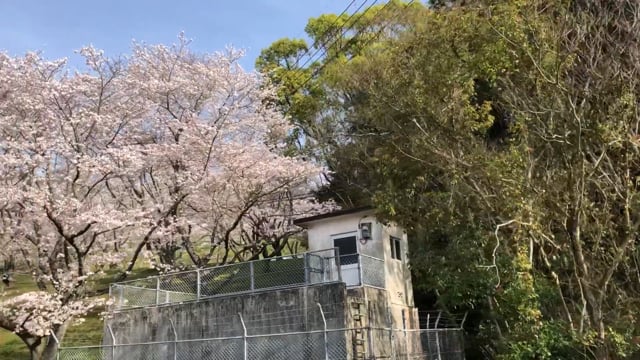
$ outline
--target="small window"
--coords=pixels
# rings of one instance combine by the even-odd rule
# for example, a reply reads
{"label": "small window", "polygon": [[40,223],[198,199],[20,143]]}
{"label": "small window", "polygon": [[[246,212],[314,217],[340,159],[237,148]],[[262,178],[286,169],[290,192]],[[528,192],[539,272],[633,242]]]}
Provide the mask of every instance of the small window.
{"label": "small window", "polygon": [[402,260],[401,241],[401,239],[396,237],[391,236],[390,239],[390,244],[391,256],[393,259]]}

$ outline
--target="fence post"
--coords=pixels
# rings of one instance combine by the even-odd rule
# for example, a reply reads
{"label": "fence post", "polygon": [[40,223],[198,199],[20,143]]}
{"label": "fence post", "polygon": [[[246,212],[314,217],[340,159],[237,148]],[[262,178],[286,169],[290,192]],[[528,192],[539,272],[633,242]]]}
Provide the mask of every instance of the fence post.
{"label": "fence post", "polygon": [[325,256],[322,256],[321,259],[322,259],[321,263],[322,269],[322,283],[325,283],[327,280],[327,263],[326,265],[327,260]]}
{"label": "fence post", "polygon": [[176,360],[177,360],[177,343],[178,339],[177,332],[172,319],[169,319],[170,325],[172,329],[174,339],[173,346],[173,359]]}
{"label": "fence post", "polygon": [[248,359],[248,353],[247,334],[247,329],[241,313],[238,313],[243,329],[243,359],[246,360]]}
{"label": "fence post", "polygon": [[250,289],[251,291],[255,290],[255,274],[254,261],[250,261],[249,263],[250,275]]}
{"label": "fence post", "polygon": [[442,313],[441,311],[439,312],[436,320],[434,330],[435,328],[436,342],[436,346],[437,358],[438,360],[442,360],[441,356],[440,345],[439,333],[438,328],[438,324]]}
{"label": "fence post", "polygon": [[303,256],[304,275],[304,284],[308,284],[309,282],[309,268],[308,253],[304,253]]}
{"label": "fence post", "polygon": [[156,277],[156,305],[158,305],[160,300],[159,298],[160,284],[160,276]]}
{"label": "fence post", "polygon": [[56,344],[57,349],[56,354],[56,359],[60,360],[59,359],[60,355],[60,343],[57,337],[56,337],[54,329],[51,329],[51,331],[50,336],[52,337]]}
{"label": "fence post", "polygon": [[316,303],[319,308],[323,323],[324,337],[324,344],[325,360],[329,360],[328,343],[328,339],[327,324],[324,312],[322,307],[320,303]]}
{"label": "fence post", "polygon": [[406,318],[405,311],[403,308],[402,312],[402,316],[403,326],[405,341],[405,353],[406,359],[410,359],[410,349],[408,335],[407,331]]}
{"label": "fence post", "polygon": [[118,286],[119,291],[119,295],[118,308],[123,307],[124,307],[124,287],[122,286]]}
{"label": "fence post", "polygon": [[362,286],[364,285],[363,278],[363,271],[362,262],[363,258],[361,254],[359,254],[357,255],[358,259],[358,265],[359,281],[359,285]]}
{"label": "fence post", "polygon": [[111,360],[115,360],[115,354],[116,344],[116,340],[110,324],[108,324],[107,327],[112,340],[111,349]]}
{"label": "fence post", "polygon": [[340,257],[340,252],[338,247],[334,247],[335,264],[338,275],[338,281],[341,282],[342,282],[341,268],[340,269],[341,264]]}
{"label": "fence post", "polygon": [[391,349],[391,359],[396,359],[395,339],[395,335],[393,321],[392,315],[390,310],[391,309],[387,307],[387,312],[386,310],[387,316],[387,324],[389,328],[390,333]]}
{"label": "fence post", "polygon": [[196,287],[197,285],[196,292],[196,300],[200,300],[201,294],[201,275],[199,267],[197,270],[196,268]]}

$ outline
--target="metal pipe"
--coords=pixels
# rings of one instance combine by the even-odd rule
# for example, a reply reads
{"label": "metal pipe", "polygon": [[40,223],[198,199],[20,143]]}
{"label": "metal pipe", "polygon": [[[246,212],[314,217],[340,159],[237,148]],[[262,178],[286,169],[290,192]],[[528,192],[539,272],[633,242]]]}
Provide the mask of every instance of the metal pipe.
{"label": "metal pipe", "polygon": [[160,277],[156,278],[156,305],[160,304],[159,303],[159,299],[160,283],[160,282]]}
{"label": "metal pipe", "polygon": [[316,303],[319,308],[323,323],[324,334],[324,342],[325,360],[329,360],[328,343],[327,323],[323,309],[320,303]]}
{"label": "metal pipe", "polygon": [[250,289],[251,291],[255,290],[255,276],[254,263],[252,260],[249,264],[250,274]]}
{"label": "metal pipe", "polygon": [[115,359],[116,339],[110,324],[108,324],[107,327],[108,330],[112,340],[111,349],[111,360],[115,360]]}
{"label": "metal pipe", "polygon": [[358,254],[358,264],[359,280],[360,286],[364,286],[364,283],[363,278],[364,278],[363,274],[363,270],[362,261],[363,259],[361,254]]}
{"label": "metal pipe", "polygon": [[118,286],[119,290],[119,295],[118,308],[123,307],[124,301],[124,287],[120,286]]}
{"label": "metal pipe", "polygon": [[52,328],[51,331],[50,335],[54,340],[55,342],[59,347],[60,343],[58,339],[55,334],[55,332]]}
{"label": "metal pipe", "polygon": [[200,300],[201,294],[201,276],[200,269],[196,269],[196,300]]}
{"label": "metal pipe", "polygon": [[468,313],[469,312],[465,312],[465,313],[462,320],[459,328],[462,329],[466,320]]}
{"label": "metal pipe", "polygon": [[177,345],[178,337],[177,332],[172,319],[169,319],[170,325],[171,326],[174,337],[173,358],[175,360],[177,360]]}
{"label": "metal pipe", "polygon": [[248,358],[248,353],[247,334],[247,329],[241,313],[238,313],[243,329],[243,349],[244,353],[243,356],[244,360],[247,360]]}
{"label": "metal pipe", "polygon": [[114,304],[111,302],[112,298],[112,289],[114,285],[115,284],[110,284],[109,287],[108,301],[108,305],[107,310],[111,310],[111,306]]}
{"label": "metal pipe", "polygon": [[308,254],[304,253],[306,254],[303,254],[303,258],[304,274],[304,284],[308,284],[309,282],[309,267]]}
{"label": "metal pipe", "polygon": [[341,266],[340,255],[340,251],[338,247],[334,247],[334,252],[336,268],[338,275],[338,281],[342,283]]}

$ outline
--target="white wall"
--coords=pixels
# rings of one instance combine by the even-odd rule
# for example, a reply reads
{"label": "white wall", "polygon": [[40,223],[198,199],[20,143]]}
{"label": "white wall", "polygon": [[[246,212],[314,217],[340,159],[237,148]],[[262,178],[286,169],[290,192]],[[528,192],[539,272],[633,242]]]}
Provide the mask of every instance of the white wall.
{"label": "white wall", "polygon": [[[412,285],[410,271],[408,267],[408,247],[407,236],[401,228],[394,224],[383,226],[382,235],[384,246],[386,278],[386,287],[389,294],[391,304],[411,306],[414,306]],[[392,258],[392,252],[389,238],[392,236],[400,239],[401,251],[401,260]]]}
{"label": "white wall", "polygon": [[[329,249],[334,247],[333,239],[338,235],[350,236],[351,235],[357,235],[358,240],[360,240],[358,228],[358,224],[369,222],[375,224],[376,222],[370,211],[365,211],[357,213],[322,219],[306,224],[308,230],[309,250],[311,251]],[[361,241],[357,241],[358,251],[359,253],[379,258],[384,258],[383,245],[380,240],[380,230],[378,226],[373,226],[372,233],[372,239],[363,244]]]}

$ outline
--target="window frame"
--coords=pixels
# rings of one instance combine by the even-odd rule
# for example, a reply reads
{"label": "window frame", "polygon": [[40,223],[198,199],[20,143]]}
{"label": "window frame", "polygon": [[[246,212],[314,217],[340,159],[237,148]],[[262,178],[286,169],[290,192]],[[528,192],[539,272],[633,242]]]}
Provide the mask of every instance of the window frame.
{"label": "window frame", "polygon": [[336,246],[336,240],[344,240],[354,238],[355,252],[353,253],[343,254],[341,251],[339,255],[341,265],[349,265],[358,264],[359,262],[360,249],[359,244],[357,240],[357,232],[350,232],[346,233],[331,235],[331,239],[335,248],[336,247],[341,248],[338,246]]}
{"label": "window frame", "polygon": [[389,241],[391,258],[395,260],[402,261],[403,261],[402,251],[402,247],[401,238],[393,236],[389,236]]}

